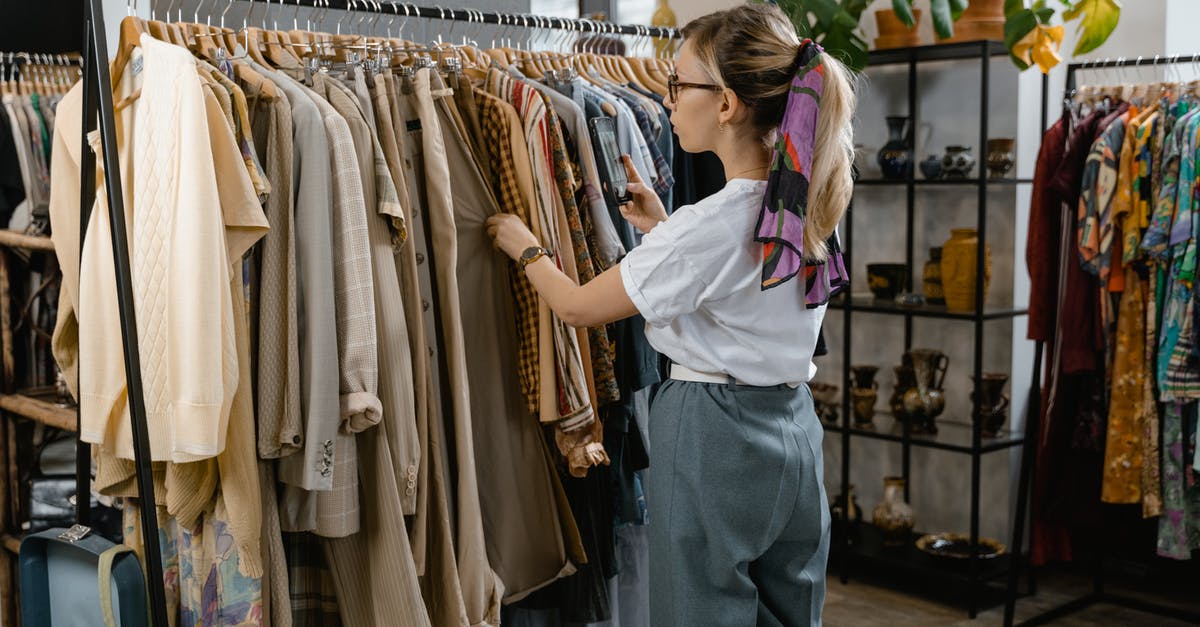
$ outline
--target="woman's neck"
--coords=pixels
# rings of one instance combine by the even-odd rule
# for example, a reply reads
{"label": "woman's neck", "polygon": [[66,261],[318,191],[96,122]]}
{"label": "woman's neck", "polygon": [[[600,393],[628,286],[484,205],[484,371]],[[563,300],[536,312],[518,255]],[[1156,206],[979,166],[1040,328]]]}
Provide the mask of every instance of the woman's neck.
{"label": "woman's neck", "polygon": [[726,180],[741,178],[745,179],[766,180],[769,168],[770,152],[760,140],[736,136],[736,132],[732,129],[726,133],[727,139],[714,150],[723,165]]}

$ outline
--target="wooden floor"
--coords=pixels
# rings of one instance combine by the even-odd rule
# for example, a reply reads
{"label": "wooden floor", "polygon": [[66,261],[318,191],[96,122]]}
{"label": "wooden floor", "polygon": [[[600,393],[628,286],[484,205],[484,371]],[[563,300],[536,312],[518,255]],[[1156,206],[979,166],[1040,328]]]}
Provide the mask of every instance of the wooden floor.
{"label": "wooden floor", "polygon": [[[976,620],[968,620],[965,609],[856,580],[843,584],[835,578],[828,583],[824,619],[825,625],[835,627],[909,627],[942,626],[977,627],[1003,625],[1003,605],[983,611]],[[1040,577],[1038,595],[1023,598],[1018,602],[1016,618],[1018,622],[1084,595],[1089,591],[1090,583],[1085,578],[1068,574],[1056,573]],[[1115,606],[1098,604],[1050,624],[1065,627],[1079,627],[1099,625],[1182,627],[1196,624],[1161,617]],[[1176,605],[1200,613],[1200,592],[1188,595],[1178,595],[1173,598],[1135,596],[1159,603]]]}

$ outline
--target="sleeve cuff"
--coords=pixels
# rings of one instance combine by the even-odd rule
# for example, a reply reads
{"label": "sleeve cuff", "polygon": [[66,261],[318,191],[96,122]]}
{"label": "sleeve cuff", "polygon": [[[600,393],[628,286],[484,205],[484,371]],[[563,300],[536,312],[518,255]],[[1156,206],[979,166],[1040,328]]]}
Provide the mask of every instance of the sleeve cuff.
{"label": "sleeve cuff", "polygon": [[341,428],[344,433],[352,434],[361,432],[378,424],[382,417],[382,404],[377,396],[368,392],[354,392],[341,395],[340,399],[342,424]]}
{"label": "sleeve cuff", "polygon": [[632,253],[624,258],[620,264],[620,272],[624,289],[636,308],[646,321],[653,326],[663,326],[669,322],[663,319],[653,309],[648,300],[642,292],[633,276],[630,264]]}

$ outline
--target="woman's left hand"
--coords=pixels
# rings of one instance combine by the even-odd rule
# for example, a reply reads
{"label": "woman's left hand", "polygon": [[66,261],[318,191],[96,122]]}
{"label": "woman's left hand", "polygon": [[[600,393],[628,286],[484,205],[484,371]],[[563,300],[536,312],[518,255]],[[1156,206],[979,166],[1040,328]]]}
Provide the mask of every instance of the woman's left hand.
{"label": "woman's left hand", "polygon": [[540,243],[520,218],[513,214],[497,214],[487,219],[486,226],[488,235],[493,238],[495,247],[503,251],[513,260],[517,260],[526,249],[540,245]]}

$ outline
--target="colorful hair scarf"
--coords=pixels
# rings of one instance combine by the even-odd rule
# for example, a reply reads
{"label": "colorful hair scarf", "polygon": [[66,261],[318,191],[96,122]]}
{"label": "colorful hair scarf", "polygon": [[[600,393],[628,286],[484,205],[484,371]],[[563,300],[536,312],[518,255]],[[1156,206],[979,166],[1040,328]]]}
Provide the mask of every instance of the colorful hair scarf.
{"label": "colorful hair scarf", "polygon": [[801,45],[797,57],[798,68],[791,84],[788,99],[775,144],[764,202],[757,225],[755,241],[763,243],[763,264],[761,288],[765,290],[782,285],[803,271],[806,281],[806,305],[811,308],[824,304],[848,285],[849,277],[845,269],[836,232],[828,240],[829,256],[826,261],[817,263],[807,262],[804,257],[804,231],[811,172],[824,79],[823,50],[818,44],[806,39]]}

